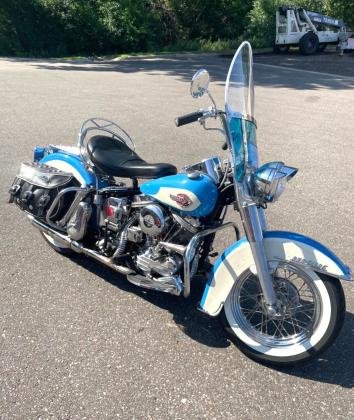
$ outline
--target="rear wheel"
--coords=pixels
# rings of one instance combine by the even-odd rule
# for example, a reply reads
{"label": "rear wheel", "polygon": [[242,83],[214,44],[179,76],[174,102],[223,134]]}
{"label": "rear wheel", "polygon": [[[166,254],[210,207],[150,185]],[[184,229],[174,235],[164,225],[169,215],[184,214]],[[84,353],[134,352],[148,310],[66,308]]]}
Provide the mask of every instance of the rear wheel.
{"label": "rear wheel", "polygon": [[317,356],[331,345],[341,328],[344,320],[345,308],[344,294],[339,280],[328,277],[321,278],[313,271],[306,269],[301,269],[284,261],[279,263],[272,276],[278,307],[278,314],[272,317],[267,314],[266,307],[263,296],[257,276],[248,271],[243,274],[236,282],[225,303],[222,316],[226,325],[226,329],[231,338],[246,355],[260,362],[281,366],[305,362]]}
{"label": "rear wheel", "polygon": [[316,34],[312,32],[308,32],[300,39],[299,46],[300,52],[305,55],[310,55],[316,53],[318,49],[319,45],[319,40]]}

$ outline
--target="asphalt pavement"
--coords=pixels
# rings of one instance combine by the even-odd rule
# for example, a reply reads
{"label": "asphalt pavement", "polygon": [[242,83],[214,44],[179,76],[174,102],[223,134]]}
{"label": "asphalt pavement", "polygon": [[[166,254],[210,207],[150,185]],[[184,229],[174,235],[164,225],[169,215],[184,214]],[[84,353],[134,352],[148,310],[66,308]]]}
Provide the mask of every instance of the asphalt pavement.
{"label": "asphalt pavement", "polygon": [[[86,258],[65,258],[50,250],[17,207],[6,203],[8,189],[22,161],[31,160],[33,146],[51,143],[74,145],[81,122],[91,116],[102,116],[120,123],[135,139],[138,153],[148,161],[170,162],[180,167],[214,154],[226,155],[221,150],[222,140],[217,133],[204,132],[197,124],[178,128],[174,127],[174,117],[208,105],[207,99],[193,100],[189,94],[189,81],[195,70],[201,67],[207,68],[212,76],[211,91],[222,107],[224,84],[231,56],[185,54],[110,62],[0,59],[0,84],[1,100],[0,117],[1,160],[0,169],[0,418],[5,419],[51,418],[196,419],[274,419],[354,419],[354,284],[344,284],[347,303],[347,314],[344,328],[334,345],[317,360],[305,367],[280,371],[259,365],[245,357],[234,345],[229,343],[217,319],[208,318],[195,310],[202,291],[200,284],[195,284],[189,300],[139,289],[114,272]],[[353,185],[354,165],[353,140],[353,102],[354,74],[350,75],[353,57],[343,57],[339,67],[348,66],[344,74],[321,66],[304,70],[299,58],[291,63],[258,55],[255,59],[256,102],[259,148],[262,161],[282,160],[300,170],[278,202],[270,206],[267,212],[270,228],[295,231],[311,236],[327,245],[349,265],[354,267]],[[224,233],[217,240],[219,250],[232,242],[233,238]],[[238,221],[238,216],[229,211],[228,218]]]}

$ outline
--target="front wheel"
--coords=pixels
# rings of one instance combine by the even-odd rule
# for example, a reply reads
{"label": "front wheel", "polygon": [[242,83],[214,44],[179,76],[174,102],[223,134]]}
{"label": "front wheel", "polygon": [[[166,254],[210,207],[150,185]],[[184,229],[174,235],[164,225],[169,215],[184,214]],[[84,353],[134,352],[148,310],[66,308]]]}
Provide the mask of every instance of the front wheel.
{"label": "front wheel", "polygon": [[272,275],[274,287],[277,299],[278,313],[272,317],[268,315],[259,282],[257,276],[248,271],[243,274],[235,283],[225,303],[222,315],[227,331],[234,342],[246,355],[260,362],[280,366],[292,365],[305,362],[317,356],[332,344],[340,330],[344,321],[345,309],[345,303],[344,294],[339,280],[324,276],[320,278],[316,273],[309,269],[302,269],[287,262],[272,262],[271,265],[276,267]]}

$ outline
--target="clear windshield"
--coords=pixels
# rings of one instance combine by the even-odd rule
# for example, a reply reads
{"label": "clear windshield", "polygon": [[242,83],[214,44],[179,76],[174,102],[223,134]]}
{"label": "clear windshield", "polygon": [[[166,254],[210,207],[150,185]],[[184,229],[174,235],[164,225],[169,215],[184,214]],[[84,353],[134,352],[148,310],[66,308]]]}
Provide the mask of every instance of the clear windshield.
{"label": "clear windshield", "polygon": [[254,91],[252,67],[253,63],[251,45],[247,42],[243,42],[236,52],[231,63],[226,81],[225,94],[225,108],[231,136],[231,145],[237,181],[242,181],[248,167],[258,167],[258,155],[256,141],[256,129],[254,115]]}

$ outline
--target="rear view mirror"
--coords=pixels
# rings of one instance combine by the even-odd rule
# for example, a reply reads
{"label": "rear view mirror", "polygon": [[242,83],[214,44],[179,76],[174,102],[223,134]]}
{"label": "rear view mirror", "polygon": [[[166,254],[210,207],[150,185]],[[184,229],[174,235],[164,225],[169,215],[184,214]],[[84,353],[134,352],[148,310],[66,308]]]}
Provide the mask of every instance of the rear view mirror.
{"label": "rear view mirror", "polygon": [[210,77],[208,71],[204,69],[199,69],[194,75],[191,82],[190,91],[192,97],[194,98],[198,98],[204,95],[208,90],[209,83],[210,81]]}

